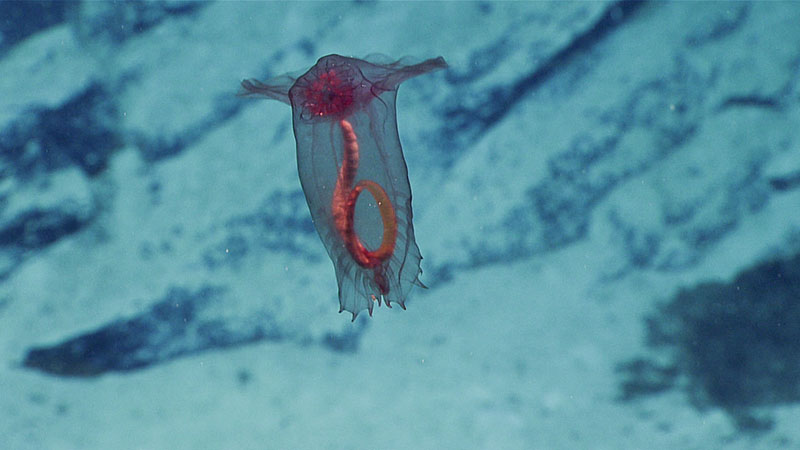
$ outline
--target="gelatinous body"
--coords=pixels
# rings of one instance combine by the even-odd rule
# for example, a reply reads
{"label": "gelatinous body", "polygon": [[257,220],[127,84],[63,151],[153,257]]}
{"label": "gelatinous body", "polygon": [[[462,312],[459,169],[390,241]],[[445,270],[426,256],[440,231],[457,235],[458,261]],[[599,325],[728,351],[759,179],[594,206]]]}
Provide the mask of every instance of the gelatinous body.
{"label": "gelatinous body", "polygon": [[447,67],[442,57],[415,64],[396,62],[383,64],[335,55],[322,57],[307,73],[295,78],[287,75],[263,82],[248,79],[242,82],[242,95],[264,96],[291,104],[293,112],[293,126],[296,140],[299,177],[315,226],[334,264],[339,287],[340,312],[346,310],[355,315],[366,308],[372,314],[374,302],[397,303],[403,308],[412,285],[425,286],[419,281],[421,256],[415,241],[412,221],[411,190],[397,130],[395,99],[399,84],[410,77]]}

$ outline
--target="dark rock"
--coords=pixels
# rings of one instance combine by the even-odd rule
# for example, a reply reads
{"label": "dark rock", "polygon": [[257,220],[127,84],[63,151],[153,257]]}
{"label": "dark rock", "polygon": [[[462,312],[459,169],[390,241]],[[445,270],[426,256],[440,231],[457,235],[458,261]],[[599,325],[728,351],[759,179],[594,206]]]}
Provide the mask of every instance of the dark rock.
{"label": "dark rock", "polygon": [[232,332],[229,336],[225,336],[225,330],[215,323],[204,320],[199,312],[210,302],[217,301],[222,292],[216,288],[206,287],[195,292],[179,289],[172,289],[148,311],[129,319],[115,321],[96,330],[85,333],[51,346],[36,347],[28,351],[23,363],[25,367],[60,376],[75,376],[80,377],[95,376],[109,371],[126,372],[166,361],[185,354],[197,352],[205,348],[231,345],[232,342],[253,341],[269,335],[261,329],[249,329],[238,335]]}
{"label": "dark rock", "polygon": [[13,46],[39,31],[64,22],[69,8],[73,7],[73,3],[57,0],[51,1],[45,0],[35,1],[3,0],[2,5],[2,12],[0,12],[0,57]]}
{"label": "dark rock", "polygon": [[[688,395],[697,407],[719,406],[730,413],[743,429],[761,430],[770,420],[755,419],[749,412],[751,408],[800,402],[800,254],[789,259],[769,261],[746,270],[729,283],[705,283],[683,291],[649,318],[649,345],[655,350],[667,350],[673,361],[666,366],[676,367],[680,374],[688,378]],[[634,370],[638,367],[659,367],[656,363],[638,357],[624,366],[628,377],[622,382],[623,398],[629,399],[649,392],[635,387],[650,386],[653,394],[668,388],[667,377],[652,377],[659,370]],[[669,379],[677,374],[669,373]]]}
{"label": "dark rock", "polygon": [[7,276],[32,251],[42,249],[67,236],[74,234],[88,225],[97,216],[97,207],[87,177],[76,168],[68,168],[53,173],[48,176],[39,176],[30,180],[22,181],[15,177],[1,178],[4,187],[0,189],[0,254],[0,278]]}
{"label": "dark rock", "polygon": [[43,109],[32,111],[21,117],[0,133],[0,162],[10,167],[9,171],[22,178],[28,178],[38,173],[49,172],[72,165],[79,166],[88,176],[94,176],[103,170],[114,151],[122,146],[122,140],[116,130],[116,109],[104,88],[98,84],[92,84],[64,104],[55,109]]}
{"label": "dark rock", "polygon": [[[132,318],[114,321],[98,329],[80,334],[56,344],[31,348],[24,358],[23,366],[56,376],[73,377],[90,377],[109,372],[127,372],[165,363],[183,356],[211,350],[244,345],[260,341],[280,341],[290,337],[302,341],[302,337],[283,331],[276,325],[268,314],[259,313],[243,318],[220,318],[219,304],[225,301],[225,291],[216,287],[205,287],[195,291],[178,288],[173,288],[147,311]],[[363,322],[360,327],[351,329],[341,334],[328,334],[321,344],[335,351],[355,352],[364,327]]]}

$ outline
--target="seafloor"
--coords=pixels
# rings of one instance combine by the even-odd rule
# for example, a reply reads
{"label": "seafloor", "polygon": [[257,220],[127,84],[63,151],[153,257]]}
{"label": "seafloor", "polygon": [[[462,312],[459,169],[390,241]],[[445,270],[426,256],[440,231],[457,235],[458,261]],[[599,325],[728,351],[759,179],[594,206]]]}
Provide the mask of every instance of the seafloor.
{"label": "seafloor", "polygon": [[[762,449],[800,448],[800,93],[800,2],[581,3],[426,3],[86,2],[3,2],[0,6],[0,449]],[[329,54],[445,57],[451,68],[408,81],[399,89],[397,117],[413,190],[414,223],[427,290],[415,289],[406,310],[378,308],[373,317],[338,315],[336,277],[311,222],[297,175],[290,109],[284,104],[236,98],[239,81],[301,70]]]}

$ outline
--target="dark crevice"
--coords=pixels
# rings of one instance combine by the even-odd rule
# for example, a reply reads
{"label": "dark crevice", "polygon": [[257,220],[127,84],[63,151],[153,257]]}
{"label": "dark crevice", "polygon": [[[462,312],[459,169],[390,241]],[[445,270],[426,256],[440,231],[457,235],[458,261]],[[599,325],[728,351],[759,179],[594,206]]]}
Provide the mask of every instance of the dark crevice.
{"label": "dark crevice", "polygon": [[[529,201],[511,209],[499,225],[509,239],[485,239],[470,246],[470,259],[467,268],[502,261],[507,261],[557,249],[577,241],[587,234],[593,209],[616,187],[627,180],[651,169],[683,146],[694,136],[701,121],[709,79],[702,76],[683,58],[676,58],[673,71],[663,71],[660,77],[631,87],[628,95],[616,105],[598,115],[611,132],[596,135],[589,131],[575,135],[565,150],[558,152],[548,159],[548,174],[539,182],[527,189]],[[637,159],[614,162],[614,155],[626,149],[619,147],[626,134],[635,129],[645,130],[651,138],[650,157],[646,159]],[[659,255],[647,255],[647,251],[659,249],[659,235],[646,231],[635,247],[626,247],[631,267],[653,265]],[[730,228],[721,226],[707,230],[697,239],[706,245],[724,235]],[[691,256],[701,251],[702,247],[684,253],[690,258],[667,262],[670,268],[658,266],[665,270],[675,269],[672,264],[684,266],[695,261]],[[737,221],[737,213],[733,210],[721,223],[726,226]],[[682,239],[690,247],[689,239]]]}
{"label": "dark crevice", "polygon": [[610,5],[594,25],[582,34],[578,35],[565,47],[556,53],[534,72],[520,79],[510,86],[500,86],[493,88],[491,94],[487,100],[474,107],[460,107],[445,111],[444,120],[447,125],[445,135],[451,136],[468,129],[471,135],[467,139],[483,133],[505,117],[518,102],[524,100],[526,95],[547,81],[563,67],[587,52],[620,26],[630,20],[644,2],[636,1],[621,1]]}
{"label": "dark crevice", "polygon": [[96,83],[91,85],[65,103],[56,108],[34,110],[22,115],[13,123],[0,133],[0,162],[6,161],[16,175],[24,179],[36,173],[49,172],[72,165],[76,165],[89,176],[94,176],[104,170],[113,152],[122,146],[122,139],[116,129],[116,106],[103,86]]}
{"label": "dark crevice", "polygon": [[[230,92],[216,97],[210,114],[173,135],[167,136],[160,135],[156,136],[144,133],[132,136],[132,140],[141,151],[143,159],[149,162],[154,162],[173,157],[179,154],[185,149],[202,140],[210,132],[219,128],[249,105],[249,102],[236,95],[237,86],[231,86]],[[285,57],[284,50],[277,50],[265,61],[265,68],[257,78],[268,79],[276,75],[271,70]]]}
{"label": "dark crevice", "polygon": [[723,39],[732,34],[742,26],[746,21],[750,12],[750,4],[746,3],[738,4],[738,8],[733,12],[732,8],[725,8],[723,12],[711,23],[694,33],[686,37],[685,42],[688,47],[697,47],[705,44]]}
{"label": "dark crevice", "polygon": [[154,162],[174,156],[203,139],[210,132],[218,128],[244,108],[245,102],[234,96],[233,90],[230,95],[221,96],[215,100],[214,112],[181,131],[179,134],[170,137],[158,136],[154,139],[144,135],[132,138],[141,150],[143,159],[150,162]]}
{"label": "dark crevice", "polygon": [[769,182],[773,189],[777,191],[786,191],[794,189],[800,187],[800,172],[796,172],[791,174],[783,176],[771,178]]}
{"label": "dark crevice", "polygon": [[88,219],[72,214],[68,211],[56,210],[34,210],[22,215],[0,230],[0,250],[4,247],[15,247],[26,250],[42,248],[65,236],[75,233],[88,223]]}
{"label": "dark crevice", "polygon": [[23,366],[53,375],[69,377],[86,377],[95,376],[108,372],[126,372],[166,362],[181,356],[196,353],[208,349],[228,347],[263,340],[281,340],[282,334],[265,320],[261,326],[238,329],[217,319],[204,319],[203,310],[212,302],[218,301],[223,292],[220,288],[206,287],[194,292],[183,289],[173,289],[147,312],[126,320],[118,320],[93,331],[87,332],[54,345],[31,348],[24,359]]}
{"label": "dark crevice", "polygon": [[[25,355],[22,365],[27,368],[62,377],[92,377],[111,372],[126,373],[170,362],[178,358],[204,352],[247,345],[257,342],[278,342],[293,338],[301,344],[308,344],[303,336],[296,336],[281,329],[269,313],[263,312],[242,317],[220,318],[218,304],[225,301],[226,292],[223,288],[207,286],[193,291],[182,288],[173,288],[148,310],[131,318],[118,320],[54,344],[31,348]],[[362,323],[339,334],[329,333],[317,344],[336,352],[356,352],[366,324]]]}
{"label": "dark crevice", "polygon": [[544,83],[561,68],[583,54],[632,17],[634,12],[644,3],[637,1],[622,1],[609,6],[605,12],[591,28],[571,41],[569,45],[553,55],[550,59],[535,72],[518,81],[507,90],[498,92],[495,105],[504,105],[502,109],[496,108],[485,117],[484,124],[484,129],[489,128],[501,120],[510,109],[531,91]]}
{"label": "dark crevice", "polygon": [[368,327],[369,321],[362,318],[357,320],[357,322],[354,327],[348,328],[339,334],[331,333],[326,334],[322,342],[323,346],[335,352],[348,353],[353,353],[357,352],[364,330]]}
{"label": "dark crevice", "polygon": [[740,95],[738,96],[730,96],[723,101],[718,108],[718,111],[723,111],[730,108],[743,107],[760,108],[779,111],[782,107],[781,103],[776,98],[756,95]]}

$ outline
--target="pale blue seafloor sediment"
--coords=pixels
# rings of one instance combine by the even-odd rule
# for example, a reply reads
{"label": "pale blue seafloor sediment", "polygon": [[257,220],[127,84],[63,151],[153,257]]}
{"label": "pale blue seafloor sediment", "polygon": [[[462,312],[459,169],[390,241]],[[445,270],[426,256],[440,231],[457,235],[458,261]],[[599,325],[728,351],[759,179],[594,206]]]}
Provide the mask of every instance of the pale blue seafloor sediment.
{"label": "pale blue seafloor sediment", "polygon": [[[526,449],[797,448],[800,442],[800,111],[800,10],[797,3],[623,3],[609,2],[551,3],[275,3],[241,2],[189,3],[167,1],[147,3],[75,2],[3,2],[0,14],[0,449],[447,448]],[[403,83],[398,96],[398,122],[413,191],[414,222],[427,289],[413,292],[407,310],[378,308],[373,318],[338,315],[334,270],[310,220],[297,176],[290,110],[285,105],[235,98],[239,81],[297,71],[328,54],[445,57],[451,68]]]}

